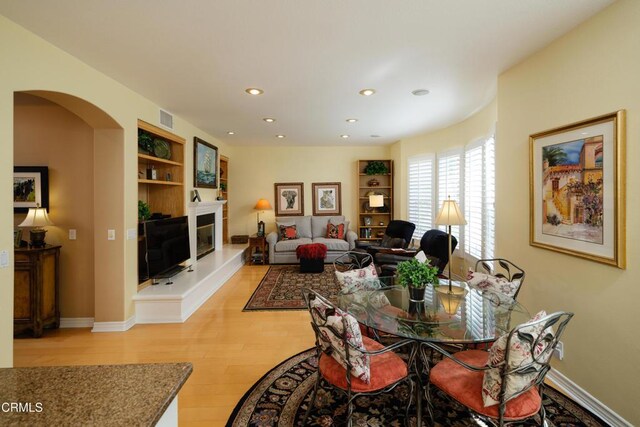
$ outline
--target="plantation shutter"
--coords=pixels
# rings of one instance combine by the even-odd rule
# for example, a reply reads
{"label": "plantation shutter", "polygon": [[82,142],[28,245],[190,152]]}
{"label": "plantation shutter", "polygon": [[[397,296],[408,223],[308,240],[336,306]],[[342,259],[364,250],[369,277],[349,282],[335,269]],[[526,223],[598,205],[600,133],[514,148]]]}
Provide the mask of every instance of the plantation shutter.
{"label": "plantation shutter", "polygon": [[468,145],[465,150],[465,164],[464,193],[465,197],[464,210],[467,223],[464,234],[464,252],[475,260],[485,258],[493,258],[494,254],[495,206],[495,149],[494,137]]}
{"label": "plantation shutter", "polygon": [[434,155],[421,155],[408,158],[408,220],[416,225],[413,237],[416,239],[420,239],[424,233],[432,227],[434,216],[433,202],[434,180]]}
{"label": "plantation shutter", "polygon": [[[441,209],[443,201],[449,197],[461,206],[462,174],[462,153],[460,149],[443,153],[438,156],[438,188],[437,213]],[[464,247],[460,235],[460,226],[452,226],[452,235],[456,236],[458,243],[458,248],[462,249]],[[447,226],[439,226],[443,231],[447,231]]]}

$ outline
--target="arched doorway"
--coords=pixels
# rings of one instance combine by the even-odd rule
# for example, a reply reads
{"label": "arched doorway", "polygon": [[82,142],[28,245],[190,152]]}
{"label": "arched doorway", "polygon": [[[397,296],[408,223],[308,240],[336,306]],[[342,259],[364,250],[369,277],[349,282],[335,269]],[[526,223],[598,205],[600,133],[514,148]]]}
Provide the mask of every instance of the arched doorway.
{"label": "arched doorway", "polygon": [[[93,104],[70,94],[48,91],[23,91],[14,93],[14,165],[48,166],[50,177],[50,217],[55,225],[48,234],[47,240],[62,245],[60,265],[60,306],[62,319],[79,319],[79,327],[93,319],[97,322],[120,321],[125,317],[125,295],[124,240],[122,235],[124,228],[124,132],[122,127],[108,114]],[[107,230],[121,230],[113,241],[107,239]],[[76,230],[76,240],[69,239],[69,230]],[[14,214],[14,223],[21,220]]]}

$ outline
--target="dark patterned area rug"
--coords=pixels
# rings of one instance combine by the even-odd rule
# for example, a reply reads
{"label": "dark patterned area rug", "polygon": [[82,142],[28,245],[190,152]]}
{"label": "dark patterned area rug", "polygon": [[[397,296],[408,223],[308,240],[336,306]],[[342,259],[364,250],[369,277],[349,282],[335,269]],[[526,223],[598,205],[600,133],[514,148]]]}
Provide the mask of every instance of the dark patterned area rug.
{"label": "dark patterned area rug", "polygon": [[277,265],[271,266],[242,311],[269,310],[297,310],[306,309],[301,289],[305,287],[313,289],[333,300],[337,295],[339,288],[335,281],[334,266],[330,264],[325,264],[323,273],[300,273],[298,265]]}
{"label": "dark patterned area rug", "polygon": [[[305,412],[308,406],[317,370],[317,362],[314,349],[310,349],[288,359],[270,371],[253,386],[238,403],[227,423],[227,427],[243,427],[247,426],[262,427],[272,426],[287,427],[300,426]],[[400,427],[404,425],[404,410],[409,394],[409,387],[401,385],[389,393],[370,397],[363,396],[356,399],[353,420],[353,426]],[[606,425],[595,416],[559,392],[547,386],[543,403],[547,413],[547,425],[558,427],[589,426],[602,426]],[[328,387],[319,389],[317,396],[317,403],[306,425],[327,427],[345,423],[346,405],[344,395]],[[460,405],[448,399],[438,391],[432,391],[436,421],[435,426],[485,426],[483,422],[475,419]],[[408,425],[415,426],[415,416],[409,420]],[[423,424],[430,422],[423,417]],[[411,408],[410,413],[415,413],[415,408]]]}

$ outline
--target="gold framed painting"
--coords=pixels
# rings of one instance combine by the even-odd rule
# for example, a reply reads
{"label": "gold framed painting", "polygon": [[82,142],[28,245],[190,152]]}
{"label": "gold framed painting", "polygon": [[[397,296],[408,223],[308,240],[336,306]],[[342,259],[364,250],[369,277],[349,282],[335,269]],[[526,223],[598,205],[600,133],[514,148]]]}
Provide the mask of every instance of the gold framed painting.
{"label": "gold framed painting", "polygon": [[625,110],[612,113],[531,135],[530,140],[530,245],[539,247],[615,266],[623,270],[626,266],[625,193]]}

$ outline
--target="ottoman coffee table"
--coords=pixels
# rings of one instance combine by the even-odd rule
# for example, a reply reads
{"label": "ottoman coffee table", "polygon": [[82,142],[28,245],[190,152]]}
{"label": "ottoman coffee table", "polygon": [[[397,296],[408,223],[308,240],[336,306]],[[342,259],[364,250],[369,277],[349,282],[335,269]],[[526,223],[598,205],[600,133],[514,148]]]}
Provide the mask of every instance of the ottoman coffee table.
{"label": "ottoman coffee table", "polygon": [[324,261],[326,257],[327,249],[326,245],[321,243],[313,243],[300,245],[296,249],[296,253],[297,257],[300,261],[300,273],[322,273],[324,270]]}

